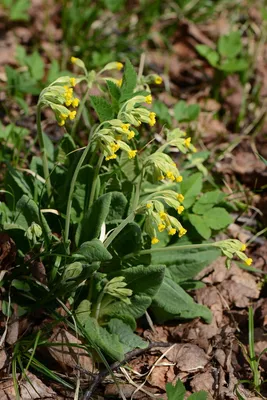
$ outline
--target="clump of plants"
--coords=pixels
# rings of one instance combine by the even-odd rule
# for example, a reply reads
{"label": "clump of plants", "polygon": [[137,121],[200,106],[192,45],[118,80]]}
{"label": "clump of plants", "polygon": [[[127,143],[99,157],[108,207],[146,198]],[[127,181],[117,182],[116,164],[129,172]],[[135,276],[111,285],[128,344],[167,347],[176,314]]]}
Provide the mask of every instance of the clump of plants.
{"label": "clump of plants", "polygon": [[[109,63],[100,71],[88,71],[82,59],[71,57],[76,76],[63,76],[55,80],[41,92],[37,106],[37,132],[41,155],[32,157],[28,168],[15,168],[9,163],[4,186],[5,201],[1,203],[0,215],[1,229],[17,247],[13,266],[1,271],[2,311],[9,319],[13,316],[32,318],[38,314],[41,320],[49,316],[50,324],[36,334],[29,332],[16,345],[16,350],[13,354],[13,375],[16,380],[16,370],[31,366],[44,373],[46,369],[38,355],[38,346],[53,346],[47,340],[52,328],[63,321],[68,328],[76,332],[83,342],[83,348],[97,361],[123,360],[127,352],[135,348],[144,348],[149,344],[133,333],[139,318],[146,314],[159,323],[172,319],[202,317],[206,322],[211,322],[211,313],[208,308],[197,304],[185,290],[199,288],[202,284],[194,280],[197,273],[221,254],[225,255],[227,267],[235,256],[250,265],[252,261],[245,253],[246,246],[237,240],[207,241],[229,225],[231,218],[227,210],[235,207],[219,189],[211,190],[206,181],[207,170],[203,166],[191,137],[177,127],[167,128],[159,127],[156,114],[152,111],[153,99],[153,86],[162,84],[161,77],[154,74],[138,76],[130,61]],[[55,147],[42,130],[42,111],[45,107],[52,109],[58,124],[64,131],[62,141]],[[78,133],[83,116],[86,123],[85,130],[87,134],[86,146],[78,147]],[[53,378],[69,388],[70,383],[53,373]],[[155,138],[154,132],[159,132],[163,141],[159,144]]]}

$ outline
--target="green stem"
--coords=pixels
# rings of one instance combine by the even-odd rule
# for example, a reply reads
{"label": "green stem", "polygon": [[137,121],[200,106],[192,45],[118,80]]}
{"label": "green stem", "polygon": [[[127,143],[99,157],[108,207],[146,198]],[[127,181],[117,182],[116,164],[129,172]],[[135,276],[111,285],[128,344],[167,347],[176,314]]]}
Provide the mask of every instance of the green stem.
{"label": "green stem", "polygon": [[124,220],[123,220],[121,224],[116,228],[113,231],[107,238],[103,243],[106,248],[110,245],[117,235],[123,230],[126,225],[134,220],[135,213],[133,212]]}
{"label": "green stem", "polygon": [[44,141],[41,124],[41,111],[42,105],[38,103],[37,110],[37,115],[36,119],[37,125],[37,133],[39,144],[41,151],[43,166],[44,176],[46,183],[48,197],[51,198],[52,192],[49,170],[48,165],[48,161],[45,146]]}
{"label": "green stem", "polygon": [[98,320],[101,306],[102,301],[105,294],[105,289],[103,289],[103,290],[98,297],[96,307],[95,315],[95,319]]}
{"label": "green stem", "polygon": [[142,250],[136,253],[131,253],[125,256],[124,259],[127,259],[133,256],[140,255],[144,255],[152,253],[163,252],[167,252],[171,251],[188,249],[206,247],[213,247],[214,245],[214,243],[208,243],[204,244],[194,244],[177,246],[161,247]]}
{"label": "green stem", "polygon": [[65,243],[67,243],[69,236],[70,220],[71,214],[72,200],[76,182],[80,169],[88,153],[90,146],[90,142],[89,142],[84,151],[75,169],[74,173],[72,177],[69,194],[67,206],[66,216],[65,229],[65,233],[64,237],[65,239]]}
{"label": "green stem", "polygon": [[89,201],[89,208],[91,207],[94,201],[96,188],[98,175],[104,158],[104,156],[102,153],[99,157],[98,162],[95,169],[93,179],[90,196]]}
{"label": "green stem", "polygon": [[140,175],[139,181],[136,186],[135,196],[134,198],[132,210],[135,211],[137,208],[139,203],[141,188],[142,183],[144,175],[144,168],[142,168]]}
{"label": "green stem", "polygon": [[87,100],[89,93],[90,88],[88,87],[81,102],[77,112],[77,115],[75,119],[74,123],[71,130],[71,136],[74,137],[76,132],[77,127],[81,117],[83,109]]}

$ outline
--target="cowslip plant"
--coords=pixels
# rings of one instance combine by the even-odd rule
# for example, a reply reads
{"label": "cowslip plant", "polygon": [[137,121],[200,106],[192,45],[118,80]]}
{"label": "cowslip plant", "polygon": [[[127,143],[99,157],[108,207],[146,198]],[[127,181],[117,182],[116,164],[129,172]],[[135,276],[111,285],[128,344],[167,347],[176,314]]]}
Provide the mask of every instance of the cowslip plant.
{"label": "cowslip plant", "polygon": [[[236,256],[249,265],[253,261],[244,254],[244,244],[236,240],[202,242],[200,236],[196,236],[190,215],[194,212],[202,216],[207,212],[220,212],[221,196],[203,194],[202,188],[207,172],[201,163],[201,158],[193,159],[197,153],[190,137],[177,127],[161,131],[162,139],[160,147],[153,136],[158,127],[157,118],[151,107],[153,103],[152,93],[153,85],[161,85],[162,79],[154,74],[138,78],[132,63],[111,62],[99,72],[88,71],[82,60],[72,57],[72,62],[77,70],[77,75],[59,77],[41,92],[37,108],[37,129],[42,158],[34,156],[26,173],[10,167],[4,185],[11,190],[6,195],[6,205],[0,209],[2,230],[7,232],[18,246],[16,265],[10,273],[4,273],[1,284],[4,289],[3,310],[19,310],[19,315],[30,315],[40,310],[48,310],[52,320],[59,321],[58,306],[63,307],[67,326],[74,328],[86,342],[87,350],[94,354],[97,350],[109,359],[122,360],[127,352],[137,347],[145,348],[147,343],[134,334],[137,319],[149,312],[155,321],[162,322],[171,319],[203,317],[208,323],[211,319],[211,313],[206,307],[196,304],[185,290],[199,287],[201,283],[194,281],[196,274],[220,254],[226,255],[228,267],[231,259]],[[44,107],[51,108],[63,134],[62,140],[56,148],[44,136],[41,127],[41,112]],[[76,144],[76,133],[85,109],[92,117],[86,146],[80,149]],[[226,225],[212,225],[209,237]],[[172,157],[172,149],[179,153],[179,160]],[[21,358],[21,365],[29,360],[28,354]],[[188,168],[183,170],[183,157]]]}

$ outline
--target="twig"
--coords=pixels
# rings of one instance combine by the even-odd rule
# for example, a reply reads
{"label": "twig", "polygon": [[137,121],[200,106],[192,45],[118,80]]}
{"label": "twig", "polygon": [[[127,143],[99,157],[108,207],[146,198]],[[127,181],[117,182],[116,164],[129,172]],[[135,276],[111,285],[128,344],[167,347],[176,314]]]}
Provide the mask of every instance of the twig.
{"label": "twig", "polygon": [[[155,347],[169,347],[174,344],[172,343],[157,342],[153,342],[149,344],[149,346],[145,349],[136,349],[127,353],[125,359],[122,361],[118,361],[112,364],[111,364],[110,368],[111,370],[115,370],[122,366],[124,363],[130,360],[135,357],[143,354]],[[82,399],[83,400],[89,400],[96,389],[97,387],[105,377],[109,375],[110,372],[106,369],[97,374],[96,376],[94,380],[94,381],[90,387],[85,393]]]}

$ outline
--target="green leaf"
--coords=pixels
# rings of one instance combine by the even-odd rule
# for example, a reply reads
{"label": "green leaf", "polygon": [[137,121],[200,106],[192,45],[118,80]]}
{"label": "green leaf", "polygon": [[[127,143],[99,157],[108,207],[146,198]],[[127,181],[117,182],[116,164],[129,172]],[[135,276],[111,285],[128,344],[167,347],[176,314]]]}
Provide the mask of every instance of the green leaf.
{"label": "green leaf", "polygon": [[107,261],[113,258],[112,257],[111,255],[106,249],[101,241],[97,239],[93,239],[92,241],[85,242],[83,243],[75,254],[73,254],[73,257],[77,259],[82,259],[86,260],[89,264],[93,262],[100,261]]}
{"label": "green leaf", "polygon": [[34,222],[40,225],[44,234],[47,236],[51,236],[51,231],[44,216],[43,215],[40,211],[37,205],[31,198],[26,195],[23,195],[19,201],[17,203],[17,207],[18,213],[15,223],[22,226],[26,229],[25,230]]}
{"label": "green leaf", "polygon": [[13,279],[11,283],[11,286],[15,287],[18,290],[26,292],[30,292],[30,286],[26,281],[22,281],[17,279]]}
{"label": "green leaf", "polygon": [[207,240],[208,239],[211,237],[211,230],[207,224],[206,223],[203,216],[201,216],[193,214],[189,214],[188,217],[190,222],[201,236],[205,239]]}
{"label": "green leaf", "polygon": [[130,305],[124,303],[120,301],[114,302],[102,308],[100,312],[102,316],[118,318],[122,319],[120,316],[128,315],[132,318],[137,319],[144,315],[146,310],[148,309],[152,302],[151,297],[145,295],[141,295],[137,294],[132,296]]}
{"label": "green leaf", "polygon": [[115,12],[120,11],[125,4],[126,0],[104,0],[104,3],[105,5],[110,11]]}
{"label": "green leaf", "polygon": [[108,214],[106,220],[107,222],[112,223],[112,221],[117,221],[123,219],[124,216],[126,211],[128,202],[126,198],[123,193],[114,191],[116,192],[111,192],[111,200]]}
{"label": "green leaf", "polygon": [[113,119],[114,114],[113,109],[109,103],[103,98],[99,96],[90,96],[91,103],[99,118],[100,122],[102,122]]}
{"label": "green leaf", "polygon": [[178,122],[187,120],[187,105],[185,101],[183,100],[181,100],[175,105],[174,110],[174,116],[175,118]]}
{"label": "green leaf", "polygon": [[203,214],[210,209],[216,204],[217,204],[224,199],[225,195],[224,193],[219,190],[213,190],[215,191],[208,192],[201,196],[199,200],[197,200],[193,207],[193,212],[197,214]]}
{"label": "green leaf", "polygon": [[75,315],[79,322],[83,325],[85,324],[87,320],[91,313],[91,303],[89,300],[85,299],[86,300],[82,300],[82,301],[77,308],[75,312]]}
{"label": "green leaf", "polygon": [[[170,273],[174,281],[177,283],[188,280],[193,278],[203,269],[220,256],[220,250],[215,248],[209,247],[207,244],[207,247],[193,248],[189,250],[188,249],[180,250],[175,251],[170,249],[173,247],[169,245],[170,251],[166,252],[162,251],[163,252],[153,253],[151,255],[151,263],[156,264],[165,265]],[[188,244],[192,244],[189,242],[184,242],[180,245]]]}
{"label": "green leaf", "polygon": [[127,288],[133,290],[134,294],[145,295],[152,297],[156,294],[160,287],[164,278],[165,270],[164,266],[157,265],[143,266],[142,265],[128,268],[119,272],[121,276],[124,276],[127,283]]}
{"label": "green leaf", "polygon": [[197,44],[196,49],[200,55],[207,59],[208,62],[214,67],[218,67],[219,58],[219,54],[215,51],[213,50],[209,47],[205,45],[198,45]]}
{"label": "green leaf", "polygon": [[44,75],[44,62],[42,58],[38,52],[36,51],[35,51],[29,56],[27,56],[27,58],[25,60],[33,78],[37,80],[37,81],[42,79]]}
{"label": "green leaf", "polygon": [[124,346],[124,353],[126,353],[132,350],[137,348],[144,349],[148,347],[148,342],[146,342],[138,336],[132,332],[131,328],[126,324],[122,321],[119,319],[115,318],[110,320],[107,326],[108,329],[111,334],[113,334],[117,335],[120,341]]}
{"label": "green leaf", "polygon": [[236,59],[234,60],[228,60],[222,63],[219,68],[223,71],[230,73],[239,72],[240,72],[244,71],[248,69],[249,65],[248,61],[244,59]]}
{"label": "green leaf", "polygon": [[79,227],[79,243],[93,239],[99,237],[101,230],[102,225],[105,221],[109,212],[112,195],[111,193],[106,193],[98,198],[84,216]]}
{"label": "green leaf", "polygon": [[170,127],[171,123],[171,118],[168,107],[161,101],[157,100],[153,103],[153,110],[156,114],[159,119],[162,123],[167,123]]}
{"label": "green leaf", "polygon": [[163,282],[159,290],[153,300],[151,307],[152,310],[158,323],[162,323],[168,320],[175,319],[192,319],[198,317],[202,317],[206,322],[211,322],[212,315],[209,309],[201,305],[195,303],[191,297],[177,284],[173,282],[171,278],[165,275]]}
{"label": "green leaf", "polygon": [[174,386],[170,383],[167,383],[166,386],[166,391],[168,398],[168,400],[183,400],[186,392],[186,390],[181,380],[179,378]]}
{"label": "green leaf", "polygon": [[106,79],[106,83],[108,87],[109,92],[112,98],[117,101],[120,99],[121,93],[120,89],[113,81],[107,80]]}
{"label": "green leaf", "polygon": [[105,352],[105,354],[118,361],[122,361],[124,357],[124,346],[120,343],[118,335],[111,334],[104,328],[100,327],[95,319],[88,317],[84,324],[84,328],[86,332],[92,343],[96,345]]}
{"label": "green leaf", "polygon": [[115,239],[114,239],[112,243],[112,247],[118,252],[120,256],[123,256],[133,252],[136,252],[141,249],[142,243],[142,232],[140,227],[137,223],[133,222],[129,223],[128,223]]}
{"label": "green leaf", "polygon": [[204,214],[205,222],[209,227],[213,229],[218,230],[222,229],[226,227],[231,223],[232,223],[232,219],[228,212],[223,208],[217,207],[210,209],[207,213]]}
{"label": "green leaf", "polygon": [[228,58],[232,58],[236,56],[241,52],[242,48],[241,33],[238,31],[234,32],[229,33],[231,34],[220,36],[220,37],[218,41],[218,50],[221,56],[227,57]]}
{"label": "green leaf", "polygon": [[197,104],[190,104],[189,106],[188,104],[187,113],[188,121],[193,121],[197,119],[199,115],[200,111],[200,106]]}
{"label": "green leaf", "polygon": [[133,66],[130,61],[127,58],[125,64],[124,69],[123,80],[121,88],[121,96],[120,100],[121,102],[128,98],[130,96],[131,96],[136,86],[137,80],[137,75],[135,70]]}
{"label": "green leaf", "polygon": [[193,393],[193,394],[189,396],[187,400],[207,400],[208,393],[204,391],[198,391],[200,392]]}
{"label": "green leaf", "polygon": [[63,273],[62,278],[61,276],[62,281],[75,280],[81,273],[83,269],[82,264],[79,262],[74,262],[74,263],[67,265],[66,266]]}
{"label": "green leaf", "polygon": [[203,176],[201,173],[195,173],[188,178],[183,181],[180,185],[181,189],[181,193],[184,195],[185,199],[183,203],[183,204],[185,208],[189,208],[193,203],[197,195],[201,192],[202,188],[202,184]]}
{"label": "green leaf", "polygon": [[10,9],[10,19],[11,21],[15,21],[19,20],[28,21],[29,19],[28,8],[29,10],[30,4],[30,0],[17,0],[12,2],[12,5]]}

